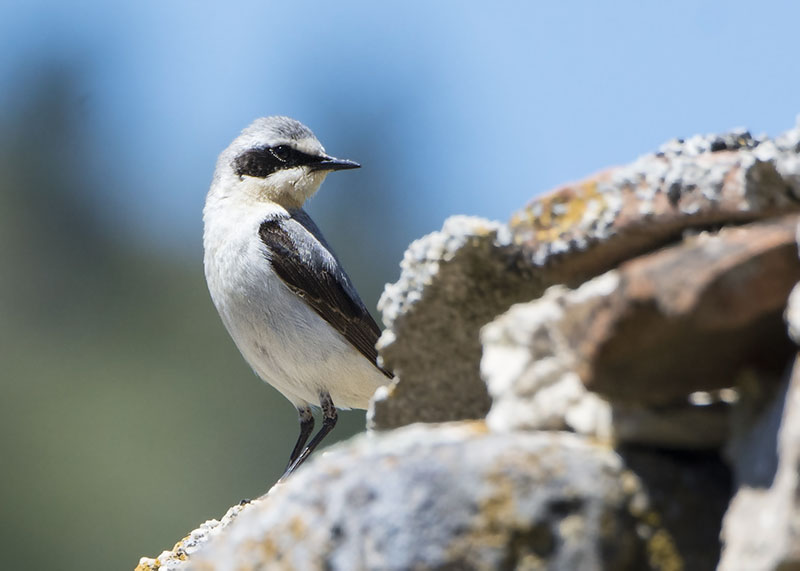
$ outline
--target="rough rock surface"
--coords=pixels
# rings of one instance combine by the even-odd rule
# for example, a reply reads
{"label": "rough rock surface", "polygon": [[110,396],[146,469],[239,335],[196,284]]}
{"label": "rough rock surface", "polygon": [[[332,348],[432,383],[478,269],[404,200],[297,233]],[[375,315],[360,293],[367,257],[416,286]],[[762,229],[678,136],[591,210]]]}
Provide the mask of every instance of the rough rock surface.
{"label": "rough rock surface", "polygon": [[[719,445],[727,436],[727,418],[703,406],[702,411],[688,403],[689,394],[699,391],[712,391],[733,386],[742,371],[759,368],[778,375],[794,352],[781,317],[791,289],[800,278],[795,235],[800,216],[791,215],[688,237],[670,247],[634,259],[572,290],[554,285],[538,300],[516,306],[484,328],[482,371],[494,403],[487,420],[493,429],[540,428],[567,428],[601,437],[611,434],[612,415],[618,438],[674,445]],[[656,428],[649,434],[641,426],[655,423]],[[611,401],[615,414],[605,411]]]}
{"label": "rough rock surface", "polygon": [[134,571],[177,571],[181,569],[186,569],[189,559],[206,544],[212,538],[220,534],[249,504],[241,503],[230,508],[226,514],[219,520],[213,519],[207,521],[176,544],[171,550],[165,551],[155,558],[142,557]]}
{"label": "rough rock surface", "polygon": [[481,422],[444,425],[416,425],[372,438],[359,438],[348,447],[330,451],[237,518],[227,531],[225,541],[212,541],[192,559],[191,569],[348,569],[533,569],[545,567],[563,569],[658,569],[647,560],[681,563],[675,543],[634,476],[614,452],[567,433],[519,433],[510,437],[488,433]]}
{"label": "rough rock surface", "polygon": [[[417,421],[438,421],[482,417],[490,404],[478,372],[481,353],[479,329],[513,304],[537,298],[551,285],[564,284],[575,287],[629,259],[680,240],[684,233],[763,219],[800,209],[800,127],[775,139],[753,138],[746,131],[670,142],[657,153],[645,156],[630,165],[606,171],[538,198],[512,218],[509,228],[482,220],[459,217],[448,220],[441,231],[417,240],[406,252],[399,281],[387,287],[379,303],[387,329],[378,346],[383,360],[397,375],[395,384],[376,398],[370,416],[372,427],[386,429]],[[423,391],[428,399],[416,398]]]}
{"label": "rough rock surface", "polygon": [[484,327],[481,334],[483,349],[481,370],[493,402],[487,421],[489,428],[499,432],[518,430],[570,430],[609,442],[612,432],[610,403],[586,389],[576,369],[580,357],[565,335],[565,322],[574,321],[579,325],[590,319],[598,300],[613,294],[619,283],[617,275],[610,272],[573,291],[563,286],[552,286],[539,300],[513,306],[505,313]]}
{"label": "rough rock surface", "polygon": [[656,153],[644,156],[630,165],[605,171],[576,184],[567,185],[531,202],[526,208],[512,217],[511,228],[515,241],[524,245],[536,263],[545,266],[554,283],[576,283],[602,272],[625,260],[673,241],[686,230],[761,219],[797,208],[800,191],[800,162],[798,158],[800,126],[773,140],[753,137],[745,131],[670,141]]}
{"label": "rough rock surface", "polygon": [[[749,430],[738,439],[732,455],[739,488],[724,519],[723,539],[725,546],[719,567],[720,571],[744,569],[800,569],[800,359],[797,359],[791,374],[771,403],[762,410],[748,426]],[[800,326],[800,314],[798,306],[800,289],[797,289],[787,312],[790,330],[796,332]]]}
{"label": "rough rock surface", "polygon": [[719,557],[719,523],[729,495],[726,469],[715,456],[636,449],[624,449],[621,454],[573,434],[561,432],[518,432],[510,436],[488,432],[481,422],[416,425],[381,434],[364,436],[319,456],[284,484],[276,485],[265,497],[239,507],[220,522],[208,522],[158,559],[142,559],[137,570],[188,571],[255,569],[376,569],[540,569],[635,570],[708,569]]}
{"label": "rough rock surface", "polygon": [[749,367],[780,374],[793,353],[782,318],[790,291],[800,277],[795,231],[800,217],[793,215],[690,237],[675,246],[623,263],[618,270],[620,284],[606,306],[598,309],[590,321],[574,328],[568,336],[585,358],[578,366],[583,382],[593,390],[616,401],[668,405],[696,391],[728,388],[741,370]]}
{"label": "rough rock surface", "polygon": [[[503,225],[478,218],[456,216],[447,220],[442,230],[411,243],[401,263],[402,273],[399,282],[387,286],[378,304],[387,327],[378,344],[382,360],[402,381],[376,394],[370,413],[371,426],[382,429],[393,428],[415,421],[432,422],[485,417],[490,405],[489,396],[477,373],[481,352],[478,331],[482,325],[513,303],[535,296],[542,288],[533,274],[517,265],[518,256]],[[415,397],[422,392],[430,397],[421,401]]]}

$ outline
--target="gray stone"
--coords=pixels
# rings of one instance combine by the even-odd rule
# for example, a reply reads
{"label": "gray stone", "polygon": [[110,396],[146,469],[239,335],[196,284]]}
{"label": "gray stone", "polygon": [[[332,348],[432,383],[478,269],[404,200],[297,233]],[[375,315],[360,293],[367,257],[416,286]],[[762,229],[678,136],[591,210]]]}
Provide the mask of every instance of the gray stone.
{"label": "gray stone", "polygon": [[[418,425],[361,438],[322,455],[240,515],[225,532],[191,557],[188,568],[197,570],[272,569],[392,570],[423,569],[630,569],[675,568],[682,560],[667,529],[647,522],[657,520],[637,480],[613,451],[567,433],[524,433],[502,435],[487,433],[482,423],[461,423],[448,425]],[[651,564],[657,560],[669,562],[673,567]]]}
{"label": "gray stone", "polygon": [[785,315],[788,326],[789,335],[796,344],[800,345],[800,283],[793,288],[789,298]]}
{"label": "gray stone", "polygon": [[487,432],[482,422],[438,425],[415,425],[386,433],[363,436],[323,454],[260,499],[239,508],[234,516],[206,524],[178,545],[155,560],[142,560],[139,570],[198,571],[252,569],[356,570],[455,569],[660,569],[706,570],[717,561],[719,522],[728,498],[728,472],[715,455],[689,454],[631,448],[618,453],[576,435],[560,432],[523,432],[501,435]]}
{"label": "gray stone", "polygon": [[590,281],[575,291],[562,286],[553,286],[538,300],[514,306],[482,329],[481,338],[483,349],[481,372],[492,399],[492,406],[487,418],[487,424],[492,431],[505,432],[516,430],[570,430],[606,441],[611,439],[611,407],[605,399],[587,390],[576,370],[580,360],[579,354],[564,332],[587,323],[598,306],[619,287],[618,275],[612,271]]}
{"label": "gray stone", "polygon": [[[762,407],[758,402],[752,407],[757,414],[748,414],[752,421],[743,425],[729,450],[739,487],[724,518],[723,539],[725,544],[719,567],[719,571],[732,571],[742,569],[781,570],[800,569],[800,357],[795,363],[792,373],[768,405]],[[786,313],[790,331],[800,331],[800,312],[796,305],[800,300],[794,292]]]}
{"label": "gray stone", "polygon": [[234,519],[243,511],[251,507],[248,503],[243,502],[230,508],[220,520],[213,519],[205,522],[186,536],[171,549],[163,552],[156,558],[142,557],[134,571],[176,571],[185,570],[188,565],[187,561],[191,559],[193,555],[208,543],[210,539],[221,534]]}
{"label": "gray stone", "polygon": [[484,417],[490,406],[489,394],[479,376],[480,344],[478,332],[480,327],[515,302],[535,296],[542,288],[533,275],[517,266],[518,252],[510,243],[507,229],[499,223],[468,217],[452,217],[445,222],[443,229],[416,241],[410,245],[401,264],[402,272],[399,282],[388,285],[378,304],[387,327],[378,344],[383,363],[395,372],[397,380],[389,389],[378,393],[372,404],[369,416],[372,428],[387,429],[418,421],[431,422]]}

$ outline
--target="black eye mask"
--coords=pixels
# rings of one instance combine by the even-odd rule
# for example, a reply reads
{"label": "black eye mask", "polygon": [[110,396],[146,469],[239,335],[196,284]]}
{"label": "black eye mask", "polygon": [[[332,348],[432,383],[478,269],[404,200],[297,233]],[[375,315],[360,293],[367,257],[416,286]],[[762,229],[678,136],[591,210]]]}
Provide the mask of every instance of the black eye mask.
{"label": "black eye mask", "polygon": [[233,170],[239,177],[246,176],[264,178],[279,170],[298,166],[319,164],[323,159],[322,157],[301,152],[287,145],[280,145],[272,147],[261,147],[249,150],[236,157],[232,163]]}

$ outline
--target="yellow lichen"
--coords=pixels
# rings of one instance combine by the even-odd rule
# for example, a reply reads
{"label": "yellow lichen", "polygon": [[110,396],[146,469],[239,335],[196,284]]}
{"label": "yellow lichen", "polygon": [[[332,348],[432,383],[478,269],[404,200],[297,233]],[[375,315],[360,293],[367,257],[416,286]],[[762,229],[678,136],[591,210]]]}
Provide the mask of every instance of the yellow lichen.
{"label": "yellow lichen", "polygon": [[293,537],[295,539],[299,540],[304,538],[307,532],[307,527],[304,521],[298,516],[294,516],[289,523],[289,530]]}
{"label": "yellow lichen", "polygon": [[509,530],[508,525],[513,519],[514,504],[513,499],[513,483],[503,472],[495,472],[487,475],[487,481],[492,484],[492,491],[480,500],[477,512],[466,533],[456,537],[449,547],[450,559],[456,561],[462,560],[466,554],[474,550],[480,550],[486,547],[501,548],[509,542]]}
{"label": "yellow lichen", "polygon": [[161,565],[158,559],[144,558],[143,556],[140,560],[137,566],[134,571],[157,571]]}
{"label": "yellow lichen", "polygon": [[536,241],[546,243],[559,239],[564,233],[575,229],[586,214],[589,204],[599,202],[602,209],[605,205],[605,200],[602,194],[598,189],[598,183],[596,177],[567,187],[562,188],[536,200],[521,212],[514,215],[511,220],[511,226],[518,229],[522,226],[529,226]]}
{"label": "yellow lichen", "polygon": [[684,563],[670,534],[665,529],[658,529],[652,536],[647,544],[647,548],[648,560],[652,569],[656,569],[660,571],[682,571],[685,567]]}

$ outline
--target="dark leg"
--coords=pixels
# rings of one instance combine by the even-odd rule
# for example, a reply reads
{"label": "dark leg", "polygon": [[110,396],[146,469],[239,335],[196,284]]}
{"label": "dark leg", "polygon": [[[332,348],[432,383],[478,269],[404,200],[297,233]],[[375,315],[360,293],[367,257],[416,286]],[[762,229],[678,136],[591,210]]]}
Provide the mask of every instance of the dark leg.
{"label": "dark leg", "polygon": [[323,424],[319,431],[302,451],[296,459],[291,463],[282,477],[281,480],[285,479],[298,468],[315,449],[325,437],[334,427],[338,418],[337,412],[329,394],[325,393],[320,396],[320,405],[322,410]]}
{"label": "dark leg", "polygon": [[300,434],[292,452],[287,466],[287,470],[295,461],[303,450],[308,438],[313,430],[315,424],[313,415],[310,407],[306,405],[302,408],[298,408],[300,427]]}

